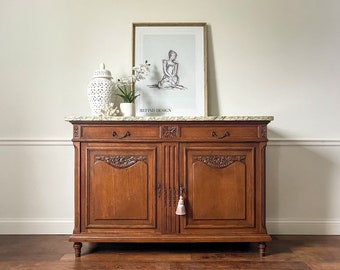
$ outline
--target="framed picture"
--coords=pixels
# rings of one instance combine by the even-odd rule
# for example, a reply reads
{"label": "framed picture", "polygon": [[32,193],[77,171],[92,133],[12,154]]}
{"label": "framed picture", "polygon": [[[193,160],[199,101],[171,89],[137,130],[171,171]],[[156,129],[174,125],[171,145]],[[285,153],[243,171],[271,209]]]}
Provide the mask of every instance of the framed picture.
{"label": "framed picture", "polygon": [[143,80],[136,82],[136,92],[141,95],[135,100],[136,110],[136,116],[207,116],[207,39],[206,34],[207,28],[206,23],[133,23],[133,66],[139,65],[147,61],[150,65],[150,74]]}

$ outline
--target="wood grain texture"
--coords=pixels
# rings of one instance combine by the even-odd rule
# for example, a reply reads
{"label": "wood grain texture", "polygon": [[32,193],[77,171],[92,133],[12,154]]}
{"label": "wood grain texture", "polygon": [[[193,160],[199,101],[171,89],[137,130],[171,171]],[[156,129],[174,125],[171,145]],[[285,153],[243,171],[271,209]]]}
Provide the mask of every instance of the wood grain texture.
{"label": "wood grain texture", "polygon": [[267,249],[267,257],[259,257],[256,244],[238,243],[170,244],[159,243],[149,244],[85,243],[82,252],[82,257],[78,258],[74,257],[73,249],[69,244],[67,235],[0,235],[0,270],[7,270],[17,269],[32,270],[61,269],[65,270],[72,269],[121,269],[156,270],[239,269],[255,270],[259,269],[284,270],[331,270],[340,269],[340,236],[273,236],[273,240]]}

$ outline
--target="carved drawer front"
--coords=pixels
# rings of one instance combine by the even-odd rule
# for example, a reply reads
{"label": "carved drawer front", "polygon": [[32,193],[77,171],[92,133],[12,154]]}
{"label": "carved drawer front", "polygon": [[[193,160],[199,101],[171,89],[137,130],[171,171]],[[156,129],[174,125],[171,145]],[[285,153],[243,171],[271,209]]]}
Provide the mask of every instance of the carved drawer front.
{"label": "carved drawer front", "polygon": [[157,127],[141,125],[139,126],[134,124],[130,126],[126,125],[127,126],[114,126],[116,125],[108,126],[83,126],[82,128],[81,137],[88,139],[111,139],[114,141],[125,141],[130,140],[147,139],[145,140],[151,139],[155,139],[159,138],[159,130]]}
{"label": "carved drawer front", "polygon": [[265,132],[262,132],[260,127],[255,125],[256,126],[207,126],[187,127],[185,126],[181,128],[181,138],[188,140],[192,140],[195,141],[199,140],[210,141],[226,141],[235,139],[240,140],[258,139],[262,137],[265,138],[266,134]]}

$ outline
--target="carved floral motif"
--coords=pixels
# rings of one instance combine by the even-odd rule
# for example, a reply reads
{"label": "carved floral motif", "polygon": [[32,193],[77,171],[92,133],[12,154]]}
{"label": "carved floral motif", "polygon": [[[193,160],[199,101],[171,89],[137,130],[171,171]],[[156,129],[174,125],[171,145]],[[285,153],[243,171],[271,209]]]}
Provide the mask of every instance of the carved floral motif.
{"label": "carved floral motif", "polygon": [[147,157],[145,156],[138,156],[128,155],[130,156],[124,155],[116,155],[114,156],[95,156],[95,163],[98,162],[104,162],[113,167],[120,168],[125,168],[129,167],[133,165],[139,161],[145,162],[147,159]]}
{"label": "carved floral motif", "polygon": [[267,127],[265,126],[260,126],[259,129],[259,137],[262,138],[266,138],[267,136]]}
{"label": "carved floral motif", "polygon": [[247,158],[246,157],[245,155],[227,155],[223,156],[219,155],[208,155],[206,156],[195,156],[193,157],[194,161],[200,161],[206,164],[211,167],[219,168],[223,168],[228,166],[237,161],[241,161]]}
{"label": "carved floral motif", "polygon": [[78,125],[74,125],[73,128],[73,136],[75,137],[79,137],[80,133],[79,135],[79,126]]}
{"label": "carved floral motif", "polygon": [[178,137],[178,126],[163,126],[162,129],[162,137],[165,138],[171,138]]}

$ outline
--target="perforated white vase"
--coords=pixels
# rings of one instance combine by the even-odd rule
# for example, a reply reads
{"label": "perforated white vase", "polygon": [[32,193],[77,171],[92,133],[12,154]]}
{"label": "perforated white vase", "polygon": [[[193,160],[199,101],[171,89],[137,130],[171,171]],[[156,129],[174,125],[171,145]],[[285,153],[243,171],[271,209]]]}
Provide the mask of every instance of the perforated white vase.
{"label": "perforated white vase", "polygon": [[104,109],[106,105],[110,103],[111,101],[112,94],[111,94],[113,83],[111,80],[112,79],[111,72],[105,69],[104,63],[101,63],[99,69],[94,72],[94,75],[90,82],[88,86],[87,93],[91,111],[93,116],[97,116],[100,115],[102,109]]}

